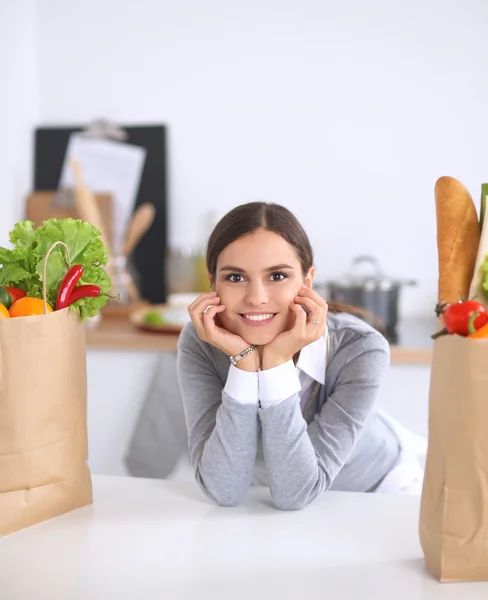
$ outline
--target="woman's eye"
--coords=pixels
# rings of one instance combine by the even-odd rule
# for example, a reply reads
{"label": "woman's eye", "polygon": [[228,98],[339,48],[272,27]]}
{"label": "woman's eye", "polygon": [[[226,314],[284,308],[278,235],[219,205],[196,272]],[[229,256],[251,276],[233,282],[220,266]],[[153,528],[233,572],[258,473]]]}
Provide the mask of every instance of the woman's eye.
{"label": "woman's eye", "polygon": [[285,273],[279,272],[275,272],[277,273],[272,273],[271,276],[270,275],[272,281],[281,281],[287,278],[287,276]]}
{"label": "woman's eye", "polygon": [[228,275],[226,279],[231,282],[236,283],[242,282],[244,280],[243,276],[239,274],[234,273],[229,275]]}

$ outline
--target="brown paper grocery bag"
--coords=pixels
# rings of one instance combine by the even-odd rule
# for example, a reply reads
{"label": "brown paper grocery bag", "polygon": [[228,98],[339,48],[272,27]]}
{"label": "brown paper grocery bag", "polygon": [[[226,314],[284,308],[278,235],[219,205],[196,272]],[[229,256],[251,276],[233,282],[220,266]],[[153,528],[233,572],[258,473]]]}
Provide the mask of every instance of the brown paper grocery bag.
{"label": "brown paper grocery bag", "polygon": [[441,582],[462,582],[488,580],[488,339],[471,339],[448,334],[437,339],[434,344],[429,399],[429,441],[421,503],[419,527],[420,542],[424,553],[427,570]]}
{"label": "brown paper grocery bag", "polygon": [[[42,315],[0,320],[0,536],[16,531],[93,502],[91,477],[87,462],[87,397],[85,329],[77,313],[68,308]],[[47,253],[46,260],[54,247],[60,243],[66,248],[69,263],[69,252],[65,244],[56,241]],[[46,279],[46,265],[44,271],[44,283]],[[44,313],[46,293],[44,288]]]}

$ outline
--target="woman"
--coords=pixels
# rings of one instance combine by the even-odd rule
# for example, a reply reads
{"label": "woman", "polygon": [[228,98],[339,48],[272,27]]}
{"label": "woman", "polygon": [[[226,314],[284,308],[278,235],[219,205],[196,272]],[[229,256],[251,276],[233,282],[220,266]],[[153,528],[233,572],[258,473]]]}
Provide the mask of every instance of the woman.
{"label": "woman", "polygon": [[292,213],[280,205],[257,202],[238,206],[222,218],[208,239],[207,266],[213,292],[200,295],[189,307],[191,322],[182,330],[178,345],[178,378],[185,411],[191,461],[197,481],[204,492],[222,506],[234,506],[242,503],[251,482],[268,485],[275,507],[286,510],[299,509],[311,503],[326,490],[419,492],[422,470],[405,457],[397,428],[374,407],[380,383],[389,366],[389,345],[383,336],[359,318],[325,302],[312,288],[314,277],[313,254],[308,237]]}

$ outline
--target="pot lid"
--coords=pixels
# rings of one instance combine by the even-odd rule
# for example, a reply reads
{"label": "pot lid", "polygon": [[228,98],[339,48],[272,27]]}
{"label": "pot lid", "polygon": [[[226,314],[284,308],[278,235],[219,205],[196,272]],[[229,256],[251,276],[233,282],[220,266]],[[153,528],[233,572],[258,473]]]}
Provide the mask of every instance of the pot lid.
{"label": "pot lid", "polygon": [[[330,282],[330,284],[345,288],[360,287],[369,290],[378,289],[386,291],[402,285],[415,285],[418,283],[413,280],[396,280],[385,275],[379,264],[379,262],[375,257],[368,255],[360,255],[354,259],[344,277],[341,281]],[[370,269],[365,272],[358,266],[368,263]]]}

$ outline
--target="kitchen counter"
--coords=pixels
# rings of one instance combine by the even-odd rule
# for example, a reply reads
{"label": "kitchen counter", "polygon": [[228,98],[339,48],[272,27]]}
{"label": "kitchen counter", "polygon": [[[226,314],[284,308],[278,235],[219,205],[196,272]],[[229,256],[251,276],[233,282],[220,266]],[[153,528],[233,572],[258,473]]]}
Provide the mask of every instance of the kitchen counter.
{"label": "kitchen counter", "polygon": [[253,487],[242,506],[224,509],[210,502],[195,484],[131,478],[93,476],[95,503],[0,539],[0,575],[2,600],[18,600],[30,598],[78,600],[128,598],[191,600],[240,600],[268,598],[284,600],[333,598],[339,600],[358,598],[434,600],[447,599],[480,600],[488,597],[488,582],[440,584],[427,572],[418,538],[419,496],[328,492],[304,510],[284,512],[271,507],[268,489]]}
{"label": "kitchen counter", "polygon": [[[172,334],[149,333],[135,328],[126,318],[116,317],[106,317],[97,325],[87,329],[87,348],[99,350],[142,351],[148,352],[175,351],[177,343],[178,335]],[[431,361],[432,349],[432,341],[430,336],[436,329],[435,319],[428,317],[403,319],[398,328],[398,344],[391,344],[391,364],[429,365]]]}

